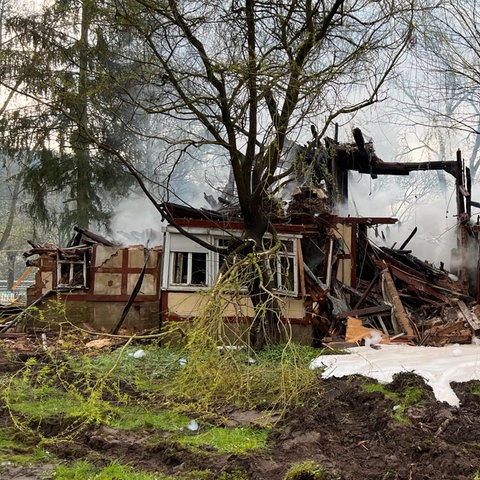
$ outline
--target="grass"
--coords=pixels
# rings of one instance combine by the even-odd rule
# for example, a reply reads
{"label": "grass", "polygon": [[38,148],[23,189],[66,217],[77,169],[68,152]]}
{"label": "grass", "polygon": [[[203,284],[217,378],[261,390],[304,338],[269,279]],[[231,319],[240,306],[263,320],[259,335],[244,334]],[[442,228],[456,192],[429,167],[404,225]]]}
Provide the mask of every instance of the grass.
{"label": "grass", "polygon": [[253,450],[262,450],[267,448],[267,443],[268,431],[264,429],[260,429],[256,430],[248,428],[239,427],[230,429],[214,427],[196,435],[184,436],[178,439],[181,444],[195,447],[199,447],[205,445],[212,447],[217,451],[223,453],[243,454]]}
{"label": "grass", "polygon": [[315,462],[311,461],[306,461],[308,462],[299,463],[292,466],[287,472],[283,478],[283,480],[325,480],[326,471],[323,466]]}
{"label": "grass", "polygon": [[70,466],[62,465],[58,466],[46,478],[53,478],[56,480],[248,480],[247,476],[240,472],[231,472],[222,474],[218,476],[213,475],[209,470],[202,470],[178,473],[173,476],[165,475],[161,473],[145,472],[141,472],[132,468],[133,467],[123,465],[117,462],[113,462],[107,466],[102,468],[96,466],[88,461],[83,460],[76,462]]}
{"label": "grass", "polygon": [[53,454],[38,444],[35,438],[30,438],[23,435],[14,428],[0,428],[0,473],[3,466],[16,465],[25,465],[40,464],[52,462],[55,458]]}
{"label": "grass", "polygon": [[108,423],[111,427],[124,430],[152,429],[157,429],[168,432],[176,432],[181,431],[187,427],[191,419],[187,416],[173,411],[164,410],[160,411],[144,406],[129,405],[118,409],[117,413]]}
{"label": "grass", "polygon": [[[469,389],[470,393],[471,393],[477,396],[480,396],[480,382],[476,381],[474,381],[470,384]],[[480,480],[480,478],[478,479]]]}
{"label": "grass", "polygon": [[421,401],[423,394],[421,388],[414,386],[406,386],[401,394],[390,390],[387,385],[372,382],[372,383],[367,382],[362,387],[365,392],[380,392],[388,399],[392,400],[395,404],[394,411],[392,415],[393,418],[403,424],[410,424],[410,421],[406,415],[407,410]]}
{"label": "grass", "polygon": [[[287,405],[300,404],[315,384],[317,374],[309,368],[310,361],[320,352],[309,347],[294,345],[270,347],[255,355],[245,349],[224,351],[213,348],[196,355],[190,350],[149,345],[136,346],[129,345],[111,352],[89,355],[57,351],[37,360],[29,359],[22,370],[3,376],[0,396],[6,406],[17,429],[26,438],[30,436],[46,444],[59,440],[70,440],[90,425],[104,424],[122,430],[147,430],[161,433],[171,441],[196,449],[208,445],[213,452],[241,454],[267,448],[268,429],[232,428],[222,427],[221,406],[249,409],[261,408],[271,411],[280,411]],[[191,419],[199,419],[200,429],[192,432],[187,428]],[[24,454],[32,460],[42,453],[24,449]],[[134,354],[141,347],[146,354],[138,359]],[[203,417],[214,421],[216,425],[201,420]],[[5,442],[4,451],[14,447]],[[57,430],[52,433],[51,425]]]}
{"label": "grass", "polygon": [[79,461],[69,466],[65,466],[61,465],[55,468],[52,478],[56,480],[173,480],[174,478],[188,480],[196,479],[200,480],[212,478],[207,470],[205,473],[200,471],[174,477],[168,476],[158,473],[141,472],[129,466],[121,465],[120,463],[114,462],[103,468],[99,468],[87,461]]}

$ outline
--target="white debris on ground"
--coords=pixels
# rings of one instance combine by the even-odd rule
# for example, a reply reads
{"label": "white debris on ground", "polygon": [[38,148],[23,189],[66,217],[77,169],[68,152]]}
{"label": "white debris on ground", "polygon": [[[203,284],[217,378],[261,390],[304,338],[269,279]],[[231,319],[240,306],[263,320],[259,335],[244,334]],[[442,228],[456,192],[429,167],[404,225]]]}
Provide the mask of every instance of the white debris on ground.
{"label": "white debris on ground", "polygon": [[443,347],[427,347],[403,345],[379,345],[373,348],[367,346],[348,348],[350,354],[338,355],[323,355],[313,360],[310,368],[324,368],[322,378],[335,377],[341,377],[356,374],[367,376],[375,379],[383,383],[391,383],[394,374],[404,372],[412,372],[424,378],[427,384],[431,386],[437,400],[447,402],[454,406],[460,406],[460,401],[450,386],[450,382],[466,382],[470,380],[480,380],[480,346],[474,344],[470,345],[451,345]]}

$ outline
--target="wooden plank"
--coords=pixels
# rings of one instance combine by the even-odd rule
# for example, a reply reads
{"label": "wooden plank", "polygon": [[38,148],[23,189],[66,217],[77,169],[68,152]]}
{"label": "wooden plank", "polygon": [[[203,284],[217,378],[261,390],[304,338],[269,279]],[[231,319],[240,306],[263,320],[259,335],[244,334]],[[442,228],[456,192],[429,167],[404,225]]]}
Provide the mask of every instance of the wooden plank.
{"label": "wooden plank", "polygon": [[480,322],[476,315],[471,312],[463,301],[459,300],[457,303],[458,307],[474,333],[475,333],[480,330]]}
{"label": "wooden plank", "polygon": [[384,281],[383,285],[384,287],[384,293],[387,297],[387,299],[393,306],[392,322],[396,333],[404,332],[408,336],[414,337],[416,336],[410,322],[410,320],[404,307],[389,270],[385,263],[382,273]]}

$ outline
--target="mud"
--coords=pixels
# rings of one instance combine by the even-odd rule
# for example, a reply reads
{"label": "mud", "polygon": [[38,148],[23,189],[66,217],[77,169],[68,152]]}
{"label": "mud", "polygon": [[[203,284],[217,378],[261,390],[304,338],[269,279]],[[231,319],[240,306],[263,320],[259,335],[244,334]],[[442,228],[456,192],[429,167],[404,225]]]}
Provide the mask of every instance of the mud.
{"label": "mud", "polygon": [[[364,390],[365,378],[354,376],[338,379],[318,379],[318,391],[300,407],[292,410],[274,424],[270,437],[270,448],[265,452],[246,455],[221,454],[206,446],[198,453],[194,453],[173,441],[167,433],[150,430],[139,432],[120,431],[104,426],[93,428],[71,442],[62,442],[51,446],[51,450],[64,462],[86,459],[100,466],[116,460],[142,470],[165,473],[175,477],[184,472],[209,469],[215,478],[232,471],[242,471],[248,479],[267,480],[280,480],[292,464],[305,461],[316,461],[328,469],[330,479],[356,480],[369,479],[424,480],[428,479],[471,480],[480,469],[480,397],[472,392],[474,386],[478,387],[478,382],[454,384],[454,389],[461,400],[461,407],[455,407],[436,401],[430,387],[419,377],[413,374],[399,374],[387,389],[400,394],[410,387],[422,389],[421,401],[405,411],[402,421],[394,418],[395,402],[379,392],[370,393]],[[0,477],[28,480],[47,478],[51,465],[18,468],[4,464],[0,470]],[[231,411],[225,419],[225,425],[255,425],[263,412],[249,412]],[[8,424],[8,411],[1,409],[0,424]]]}

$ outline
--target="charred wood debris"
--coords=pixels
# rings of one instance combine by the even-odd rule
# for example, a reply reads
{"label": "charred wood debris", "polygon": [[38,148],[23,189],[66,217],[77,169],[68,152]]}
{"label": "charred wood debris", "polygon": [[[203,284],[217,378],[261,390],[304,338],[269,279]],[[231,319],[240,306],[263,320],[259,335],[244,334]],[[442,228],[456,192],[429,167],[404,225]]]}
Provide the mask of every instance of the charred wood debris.
{"label": "charred wood debris", "polygon": [[[309,216],[315,218],[318,224],[324,226],[324,235],[318,238],[306,237],[302,240],[302,247],[305,308],[313,328],[313,346],[320,347],[343,348],[365,343],[365,339],[374,338],[373,331],[377,334],[377,343],[408,343],[413,345],[438,346],[454,343],[473,343],[480,334],[480,308],[476,299],[469,292],[468,285],[459,280],[459,271],[454,274],[446,271],[442,263],[440,268],[415,257],[407,247],[417,230],[413,231],[398,248],[380,247],[368,238],[367,229],[359,229],[356,248],[356,270],[353,282],[349,285],[336,280],[339,262],[345,253],[340,247],[334,249],[328,262],[326,246],[339,218],[327,212],[324,195],[315,189],[303,187],[296,190],[288,209],[288,217],[295,223]],[[323,258],[313,258],[310,247],[312,243],[324,252]]]}

